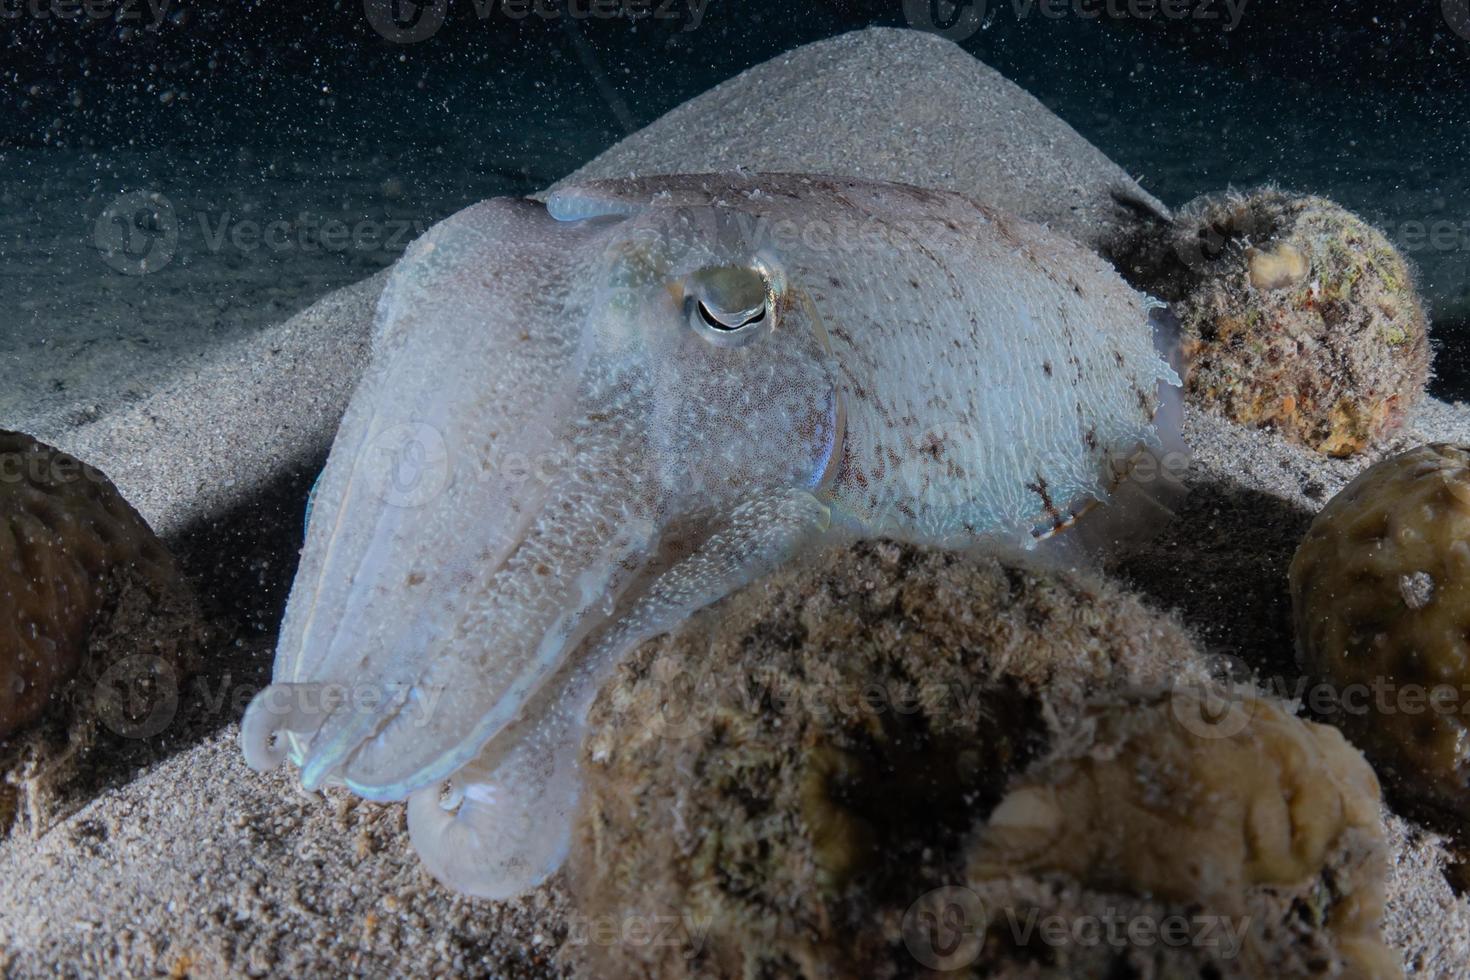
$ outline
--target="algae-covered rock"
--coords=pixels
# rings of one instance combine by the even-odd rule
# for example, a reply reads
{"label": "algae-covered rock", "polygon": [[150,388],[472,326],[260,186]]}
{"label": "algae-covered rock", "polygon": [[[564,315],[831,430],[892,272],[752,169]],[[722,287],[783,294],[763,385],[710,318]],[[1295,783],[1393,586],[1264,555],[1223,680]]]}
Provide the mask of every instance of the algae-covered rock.
{"label": "algae-covered rock", "polygon": [[[1363,758],[1332,728],[1300,720],[1271,700],[1244,693],[1214,706],[1195,693],[1176,693],[1100,701],[1078,721],[1074,736],[1057,738],[1057,748],[1026,771],[982,824],[969,854],[968,878],[981,906],[988,910],[986,954],[976,958],[982,973],[1025,959],[1002,941],[1018,908],[1056,916],[1068,902],[1046,897],[1039,884],[1054,874],[1070,885],[1118,896],[1130,909],[1124,918],[1158,923],[1172,916],[1186,917],[1184,935],[1201,932],[1206,915],[1235,933],[1231,942],[1154,944],[1154,971],[1220,976],[1308,975],[1318,962],[1357,976],[1397,976],[1399,959],[1381,943],[1385,861],[1377,779]],[[1085,975],[1113,975],[1127,957],[1138,963],[1145,950],[1088,945],[1069,935],[1063,950],[1044,950],[1043,963],[1064,959]],[[1070,916],[1086,914],[1074,897]],[[1292,928],[1300,915],[1312,928]]]}
{"label": "algae-covered rock", "polygon": [[1381,232],[1326,198],[1264,189],[1248,194],[1206,195],[1182,209],[1170,224],[1151,231],[1120,264],[1133,281],[1168,300],[1181,325],[1187,396],[1194,402],[1245,425],[1274,427],[1289,439],[1331,456],[1350,456],[1398,425],[1426,388],[1430,357],[1425,316],[1408,263]]}
{"label": "algae-covered rock", "polygon": [[[570,864],[583,922],[605,927],[571,948],[591,957],[601,975],[818,977],[908,975],[922,969],[904,942],[903,915],[923,892],[955,880],[973,822],[999,800],[1008,778],[1046,744],[1051,727],[1080,712],[1088,697],[1117,686],[1204,677],[1199,656],[1181,628],[1110,583],[1081,574],[1032,570],[1016,562],[874,542],[822,554],[737,593],[674,633],[642,647],[598,697],[584,754],[585,804]],[[664,942],[634,941],[621,926],[658,923]]]}
{"label": "algae-covered rock", "polygon": [[1470,815],[1470,647],[1470,447],[1432,443],[1384,460],[1362,473],[1327,504],[1312,523],[1293,560],[1290,573],[1298,653],[1303,669],[1318,684],[1308,704],[1339,726],[1364,751],[1403,798],[1449,812],[1457,830]]}
{"label": "algae-covered rock", "polygon": [[105,476],[69,455],[19,433],[0,431],[0,776],[0,833],[22,815],[36,824],[54,785],[65,779],[69,763],[90,740],[99,721],[122,734],[146,735],[147,719],[132,714],[150,699],[138,696],[140,686],[174,682],[191,666],[203,631],[193,597],[169,552]]}

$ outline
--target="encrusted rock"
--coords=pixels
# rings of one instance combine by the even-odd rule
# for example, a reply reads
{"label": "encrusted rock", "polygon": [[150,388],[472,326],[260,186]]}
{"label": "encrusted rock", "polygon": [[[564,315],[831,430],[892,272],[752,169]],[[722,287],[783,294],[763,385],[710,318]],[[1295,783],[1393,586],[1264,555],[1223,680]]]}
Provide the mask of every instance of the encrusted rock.
{"label": "encrusted rock", "polygon": [[1156,685],[1205,673],[1185,631],[1109,582],[1076,573],[1038,570],[1019,563],[874,542],[822,554],[743,589],[673,634],[645,645],[599,695],[584,754],[585,807],[572,857],[573,881],[587,922],[665,922],[665,942],[591,941],[580,947],[604,974],[789,976],[906,975],[921,967],[903,941],[904,912],[926,891],[957,879],[973,822],[1000,799],[1008,779],[1045,745],[1052,726],[1081,712],[1088,696],[1126,684]]}
{"label": "encrusted rock", "polygon": [[1303,669],[1317,685],[1307,703],[1340,727],[1366,753],[1401,797],[1448,813],[1452,829],[1460,829],[1470,814],[1470,603],[1470,447],[1432,443],[1384,460],[1362,473],[1327,504],[1312,523],[1293,560],[1290,572],[1298,653]]}
{"label": "encrusted rock", "polygon": [[37,823],[54,786],[65,779],[70,761],[89,743],[99,721],[122,734],[147,735],[148,718],[135,715],[150,699],[138,696],[148,685],[175,684],[192,665],[203,631],[193,597],[173,559],[148,526],[101,473],[65,453],[16,432],[0,432],[0,668],[0,833],[22,815]]}
{"label": "encrusted rock", "polygon": [[1397,426],[1422,395],[1428,378],[1430,357],[1425,316],[1408,263],[1382,233],[1339,205],[1318,196],[1289,194],[1270,188],[1247,194],[1206,195],[1182,209],[1171,223],[1141,234],[1119,265],[1134,283],[1168,300],[1181,325],[1187,397],[1242,424],[1275,427],[1288,439],[1334,457],[1354,454]]}

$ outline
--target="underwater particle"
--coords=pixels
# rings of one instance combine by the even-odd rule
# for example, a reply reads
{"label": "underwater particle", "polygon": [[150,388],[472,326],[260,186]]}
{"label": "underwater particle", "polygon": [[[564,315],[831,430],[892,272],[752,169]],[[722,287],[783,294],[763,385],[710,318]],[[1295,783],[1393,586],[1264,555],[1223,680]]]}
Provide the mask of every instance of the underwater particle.
{"label": "underwater particle", "polygon": [[825,977],[913,974],[918,966],[901,937],[904,913],[920,894],[961,876],[963,845],[975,818],[998,800],[1007,780],[1045,743],[1048,725],[1081,709],[1088,693],[1122,683],[1157,683],[1196,670],[1199,657],[1183,629],[1110,582],[1074,573],[1035,570],[1012,559],[972,557],[879,540],[818,553],[747,586],[669,635],[642,645],[598,695],[582,760],[586,788],[570,861],[572,889],[586,922],[673,922],[662,943],[642,943],[622,935],[581,945],[596,975]]}
{"label": "underwater particle", "polygon": [[[1188,975],[1296,975],[1315,971],[1305,964],[1336,961],[1352,976],[1398,976],[1398,958],[1381,941],[1387,853],[1379,815],[1379,785],[1369,765],[1335,728],[1298,720],[1275,701],[1238,690],[1229,694],[1244,724],[1200,725],[1212,712],[1202,692],[1177,691],[1099,700],[1066,734],[1052,740],[1057,749],[1028,768],[982,823],[969,851],[969,881],[987,909],[1029,908],[1039,895],[1026,889],[1056,875],[1093,892],[1146,898],[1170,908],[1191,907],[1248,924],[1232,963],[1215,963],[1206,947],[1190,953],[1201,958]],[[1080,975],[1112,975],[1115,971],[1090,962]]]}
{"label": "underwater particle", "polygon": [[1133,282],[1169,300],[1181,328],[1187,398],[1244,425],[1273,426],[1289,439],[1331,456],[1352,455],[1398,425],[1428,383],[1430,357],[1425,316],[1408,263],[1381,232],[1328,199],[1267,188],[1247,194],[1205,195],[1190,204],[1123,263]]}
{"label": "underwater particle", "polygon": [[148,683],[145,673],[172,683],[191,665],[201,630],[193,597],[166,548],[106,477],[67,454],[23,434],[0,430],[0,635],[0,776],[0,834],[25,810],[35,824],[41,800],[91,738],[99,721],[124,734],[142,731],[133,698],[92,699],[107,684]]}
{"label": "underwater particle", "polygon": [[1470,735],[1464,701],[1470,682],[1470,447],[1431,443],[1392,457],[1367,469],[1335,496],[1316,517],[1295,554],[1290,570],[1298,658],[1304,671],[1333,696],[1313,705],[1368,755],[1392,789],[1406,800],[1454,815],[1457,826],[1470,816]]}

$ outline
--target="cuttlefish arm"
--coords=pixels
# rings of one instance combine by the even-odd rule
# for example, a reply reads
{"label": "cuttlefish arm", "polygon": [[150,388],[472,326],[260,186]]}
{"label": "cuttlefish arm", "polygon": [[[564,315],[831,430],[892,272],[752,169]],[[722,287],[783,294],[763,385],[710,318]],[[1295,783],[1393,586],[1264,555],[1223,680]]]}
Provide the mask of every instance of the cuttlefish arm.
{"label": "cuttlefish arm", "polygon": [[431,873],[456,889],[480,897],[505,899],[553,874],[566,857],[580,784],[576,759],[583,737],[587,712],[607,669],[643,641],[671,629],[694,612],[783,563],[830,529],[830,508],[807,490],[786,489],[741,501],[702,546],[662,574],[603,635],[532,703],[518,720],[448,782],[425,787],[409,798],[408,821],[413,844]]}
{"label": "cuttlefish arm", "polygon": [[[380,304],[376,354],[347,411],[316,493],[301,564],[282,629],[273,684],[250,708],[242,734],[248,763],[261,768],[290,755],[308,788],[339,781],[368,798],[402,798],[426,781],[444,777],[473,755],[485,718],[509,722],[526,690],[556,665],[537,658],[542,637],[555,628],[576,629],[569,610],[594,604],[573,593],[617,594],[623,567],[652,545],[653,525],[637,501],[605,489],[620,479],[621,420],[605,413],[589,418],[580,312],[599,297],[577,287],[578,265],[599,253],[596,227],[558,223],[531,202],[497,200],[476,205],[435,226],[396,267]],[[538,574],[540,568],[572,569],[591,568],[599,581]],[[529,270],[542,288],[521,289]]]}

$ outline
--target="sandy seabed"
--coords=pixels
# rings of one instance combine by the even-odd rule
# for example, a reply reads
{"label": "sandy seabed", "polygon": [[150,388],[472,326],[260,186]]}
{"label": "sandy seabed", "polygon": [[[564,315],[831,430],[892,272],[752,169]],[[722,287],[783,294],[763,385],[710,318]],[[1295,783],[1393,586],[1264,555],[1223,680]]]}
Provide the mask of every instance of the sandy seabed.
{"label": "sandy seabed", "polygon": [[[275,626],[299,541],[301,501],[369,351],[372,310],[385,275],[381,273],[333,292],[279,326],[254,329],[154,371],[97,411],[79,413],[48,393],[16,413],[40,436],[102,468],[199,577],[234,638],[182,692],[176,720],[147,752],[112,761],[106,788],[37,838],[0,841],[0,965],[8,975],[483,974],[508,977],[558,976],[570,909],[559,879],[513,903],[478,902],[455,895],[427,876],[408,843],[402,806],[363,803],[340,791],[309,798],[294,787],[291,772],[257,775],[246,768],[235,743],[242,707],[267,679]],[[770,141],[760,167],[836,170],[962,189],[977,186],[1022,214],[1063,203],[1085,238],[1117,219],[1115,191],[1148,196],[1045,109],[953,47],[927,36],[864,31],[778,59],[716,89],[705,106],[736,130],[769,134],[773,117],[792,127],[800,139]],[[1264,431],[1249,431],[1190,409],[1184,431],[1194,457],[1180,516],[1159,537],[1132,553],[1113,556],[1107,568],[1160,607],[1174,609],[1207,648],[1245,659],[1264,674],[1293,675],[1285,566],[1313,514],[1362,468],[1393,451],[1431,440],[1470,441],[1470,407],[1429,399],[1389,442],[1354,460],[1326,460]],[[1391,849],[1386,937],[1416,975],[1451,977],[1470,973],[1470,905],[1446,884],[1446,851],[1435,834],[1385,809]],[[980,120],[953,106],[916,105],[910,86],[958,71],[975,72],[969,105],[991,106]],[[657,122],[601,164],[614,172],[659,164]],[[709,169],[750,144],[722,129],[721,137],[688,149],[687,169]],[[891,134],[840,154],[820,134],[876,133],[854,121],[880,118]],[[1045,172],[1022,165],[1038,144],[1047,146]],[[102,368],[83,362],[79,378]]]}

